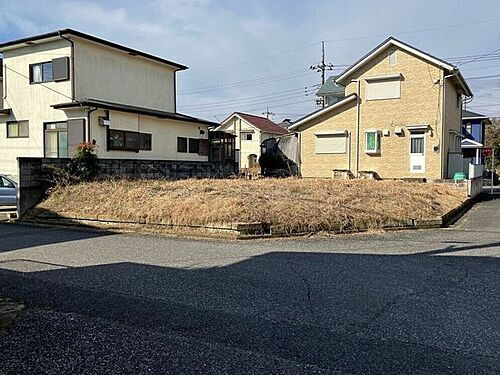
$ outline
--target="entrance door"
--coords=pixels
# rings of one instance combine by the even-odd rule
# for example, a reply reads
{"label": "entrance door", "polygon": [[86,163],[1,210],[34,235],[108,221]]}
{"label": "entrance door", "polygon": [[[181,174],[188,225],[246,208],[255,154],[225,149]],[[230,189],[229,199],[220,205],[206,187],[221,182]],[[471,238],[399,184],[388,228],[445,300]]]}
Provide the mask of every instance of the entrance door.
{"label": "entrance door", "polygon": [[421,173],[425,172],[425,132],[411,132],[410,135],[410,159],[409,157],[410,171],[412,173]]}

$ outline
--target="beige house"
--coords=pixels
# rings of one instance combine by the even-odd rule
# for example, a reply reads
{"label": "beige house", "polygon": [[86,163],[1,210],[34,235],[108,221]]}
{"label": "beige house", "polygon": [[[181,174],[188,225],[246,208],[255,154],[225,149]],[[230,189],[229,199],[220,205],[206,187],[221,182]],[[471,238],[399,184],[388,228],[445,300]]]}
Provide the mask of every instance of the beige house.
{"label": "beige house", "polygon": [[16,158],[21,156],[58,158],[71,157],[77,145],[83,142],[95,142],[99,158],[183,160],[198,161],[208,161],[208,127],[218,125],[211,122],[176,113],[176,73],[188,67],[152,55],[69,29],[49,33],[0,44],[0,51],[3,55],[0,118],[0,173],[16,178],[17,170]]}
{"label": "beige house", "polygon": [[472,93],[459,70],[453,65],[391,37],[379,45],[338,76],[335,83],[345,86],[345,98],[334,104],[314,112],[295,122],[290,129],[299,132],[300,142],[301,175],[305,177],[330,177],[338,175],[359,177],[366,172],[382,178],[414,178],[435,180],[453,177],[453,173],[462,170],[461,149],[461,119],[462,103],[465,97],[472,97]]}
{"label": "beige house", "polygon": [[235,112],[224,120],[216,130],[220,130],[235,135],[237,157],[240,169],[254,168],[258,166],[258,161],[261,154],[261,143],[267,139],[281,136],[288,133],[286,129],[264,117],[239,112]]}

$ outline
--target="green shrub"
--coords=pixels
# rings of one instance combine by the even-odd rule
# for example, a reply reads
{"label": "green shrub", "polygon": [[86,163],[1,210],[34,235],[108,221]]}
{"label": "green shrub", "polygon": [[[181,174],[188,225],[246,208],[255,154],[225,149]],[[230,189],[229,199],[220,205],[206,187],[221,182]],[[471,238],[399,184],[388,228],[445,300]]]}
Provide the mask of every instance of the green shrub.
{"label": "green shrub", "polygon": [[70,173],[79,179],[84,181],[88,181],[93,179],[97,177],[98,171],[98,167],[96,151],[96,145],[90,143],[83,143],[78,146],[77,150],[70,163]]}

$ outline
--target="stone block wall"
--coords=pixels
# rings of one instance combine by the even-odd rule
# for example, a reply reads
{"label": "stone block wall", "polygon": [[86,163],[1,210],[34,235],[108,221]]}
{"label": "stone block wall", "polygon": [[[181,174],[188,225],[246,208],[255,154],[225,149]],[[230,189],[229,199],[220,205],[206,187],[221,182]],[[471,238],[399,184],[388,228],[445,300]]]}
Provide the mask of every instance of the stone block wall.
{"label": "stone block wall", "polygon": [[[156,160],[113,159],[98,159],[99,179],[116,178],[128,178],[137,179],[141,178],[150,179],[159,179],[163,178],[172,179],[199,178],[224,178],[233,174],[233,165],[213,162]],[[18,193],[18,217],[22,217],[26,212],[42,200],[50,184],[50,171],[44,167],[49,165],[62,168],[68,165],[71,159],[40,158],[22,157],[18,159],[18,174],[19,178]]]}

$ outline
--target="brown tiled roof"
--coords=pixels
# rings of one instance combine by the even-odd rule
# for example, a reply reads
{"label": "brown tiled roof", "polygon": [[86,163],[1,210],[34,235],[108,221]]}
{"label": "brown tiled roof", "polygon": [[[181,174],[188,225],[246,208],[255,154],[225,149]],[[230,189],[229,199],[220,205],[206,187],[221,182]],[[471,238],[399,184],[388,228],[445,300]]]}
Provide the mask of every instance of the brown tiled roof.
{"label": "brown tiled roof", "polygon": [[239,116],[249,123],[262,131],[271,133],[276,134],[286,134],[289,132],[282,127],[268,119],[264,117],[238,112],[234,112]]}

